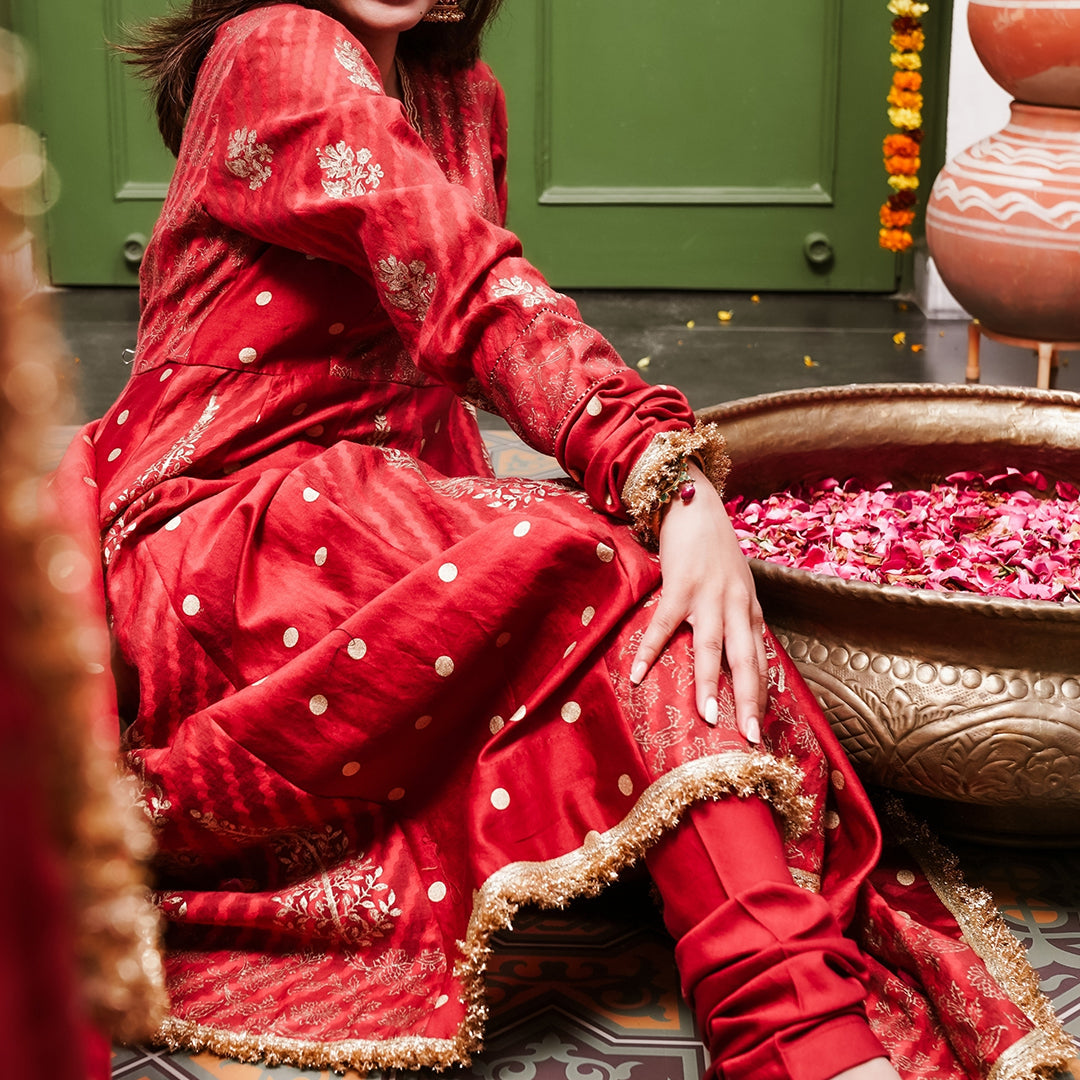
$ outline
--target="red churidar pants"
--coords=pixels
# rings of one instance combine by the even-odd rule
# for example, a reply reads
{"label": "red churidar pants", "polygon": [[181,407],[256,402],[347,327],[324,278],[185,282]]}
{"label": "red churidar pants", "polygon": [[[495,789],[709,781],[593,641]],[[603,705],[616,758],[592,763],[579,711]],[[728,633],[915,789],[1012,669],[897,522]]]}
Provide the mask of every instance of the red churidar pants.
{"label": "red churidar pants", "polygon": [[825,898],[794,885],[786,864],[777,824],[769,807],[757,798],[729,798],[697,805],[648,855],[647,865],[663,899],[665,925],[677,940],[676,959],[684,993],[714,1061],[705,1080],[826,1080],[838,1073],[886,1053],[867,1025],[864,1007],[864,964],[856,944],[845,938]]}

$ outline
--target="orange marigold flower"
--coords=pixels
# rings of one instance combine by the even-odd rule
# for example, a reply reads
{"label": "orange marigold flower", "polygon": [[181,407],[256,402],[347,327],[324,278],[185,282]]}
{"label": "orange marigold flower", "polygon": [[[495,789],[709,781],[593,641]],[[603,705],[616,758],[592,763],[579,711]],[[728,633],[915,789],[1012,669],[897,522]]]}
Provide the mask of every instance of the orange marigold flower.
{"label": "orange marigold flower", "polygon": [[923,76],[918,72],[912,71],[895,71],[892,77],[892,81],[893,85],[900,89],[906,90],[917,91],[921,88]]}
{"label": "orange marigold flower", "polygon": [[895,87],[890,90],[887,99],[889,104],[900,107],[921,110],[923,103],[923,95],[917,92],[901,90]]}
{"label": "orange marigold flower", "polygon": [[883,160],[887,172],[893,176],[913,176],[918,172],[922,159],[896,155]]}
{"label": "orange marigold flower", "polygon": [[898,155],[902,156],[915,157],[919,155],[919,143],[906,134],[890,134],[883,139],[883,153],[886,158]]}
{"label": "orange marigold flower", "polygon": [[895,252],[902,252],[906,250],[912,245],[913,239],[910,233],[902,229],[881,228],[879,232],[879,247]]}
{"label": "orange marigold flower", "polygon": [[915,210],[889,210],[889,203],[884,203],[878,213],[878,220],[888,229],[904,229],[915,223]]}
{"label": "orange marigold flower", "polygon": [[914,29],[903,33],[894,33],[890,38],[890,43],[897,51],[921,51],[925,45],[925,33],[920,29]]}

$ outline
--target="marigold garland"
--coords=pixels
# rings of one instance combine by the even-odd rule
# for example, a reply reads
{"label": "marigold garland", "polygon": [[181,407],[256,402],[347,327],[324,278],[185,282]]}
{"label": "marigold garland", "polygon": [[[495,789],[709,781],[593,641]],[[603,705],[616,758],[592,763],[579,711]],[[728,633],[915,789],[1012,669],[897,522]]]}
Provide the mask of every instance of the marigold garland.
{"label": "marigold garland", "polygon": [[916,192],[920,165],[919,148],[922,138],[922,96],[921,53],[925,45],[925,34],[920,21],[929,9],[929,5],[915,0],[889,0],[888,9],[894,17],[891,26],[890,46],[892,50],[890,61],[895,70],[887,99],[889,123],[901,133],[887,135],[883,142],[883,161],[893,193],[879,210],[879,245],[886,250],[902,253],[914,242],[909,228],[915,220]]}

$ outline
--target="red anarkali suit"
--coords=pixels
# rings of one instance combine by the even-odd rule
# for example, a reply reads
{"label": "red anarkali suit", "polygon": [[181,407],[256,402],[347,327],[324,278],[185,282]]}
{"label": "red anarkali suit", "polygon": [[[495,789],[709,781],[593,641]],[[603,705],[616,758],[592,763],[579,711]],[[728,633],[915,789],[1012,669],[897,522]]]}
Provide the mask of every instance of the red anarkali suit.
{"label": "red anarkali suit", "polygon": [[[868,1016],[876,1033],[906,1076],[1026,1076],[1064,1061],[1070,1048],[1018,951],[987,906],[963,909],[940,881],[968,936],[922,875],[870,878],[879,840],[871,808],[812,698],[773,642],[763,750],[749,747],[735,729],[726,687],[716,729],[696,717],[689,632],[679,634],[641,686],[631,687],[627,670],[659,585],[658,561],[632,536],[625,499],[664,432],[691,443],[692,411],[673,388],[647,386],[521,256],[517,240],[503,229],[505,125],[500,89],[484,64],[454,76],[412,70],[405,106],[383,93],[376,66],[342,25],[312,10],[281,3],[226,23],[201,71],[175,178],[144,264],[142,320],[132,379],[112,409],[77,441],[61,472],[66,489],[96,503],[130,763],[141,779],[159,841],[160,906],[171,923],[167,967],[173,1011],[161,1039],[242,1058],[364,1068],[438,1066],[466,1060],[479,1044],[484,1018],[482,975],[489,937],[523,903],[554,905],[597,889],[636,859],[697,799],[756,793],[769,800],[786,827],[791,874],[823,895],[869,956]],[[472,402],[496,410],[533,446],[556,457],[572,479],[564,483],[495,479],[486,460]]]}

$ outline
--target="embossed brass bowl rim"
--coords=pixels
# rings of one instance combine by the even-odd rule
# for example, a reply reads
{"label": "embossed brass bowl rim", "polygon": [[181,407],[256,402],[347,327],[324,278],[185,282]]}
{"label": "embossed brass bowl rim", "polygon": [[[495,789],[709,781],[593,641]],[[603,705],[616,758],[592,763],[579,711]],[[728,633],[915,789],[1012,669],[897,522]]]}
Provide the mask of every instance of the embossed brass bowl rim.
{"label": "embossed brass bowl rim", "polygon": [[[836,475],[849,460],[851,476],[865,477],[863,470],[872,460],[872,480],[889,475],[889,458],[902,463],[900,484],[921,472],[928,480],[982,462],[981,467],[1040,467],[1053,478],[1080,482],[1080,393],[1013,387],[894,383],[833,386],[760,395],[700,410],[699,418],[718,423],[727,435],[733,466],[727,492],[762,495],[803,478]],[[986,663],[1042,668],[1080,667],[1080,605],[849,581],[754,559],[751,563],[766,616],[776,625],[814,627],[831,637],[885,650],[918,644],[928,655],[964,663],[977,655]]]}

